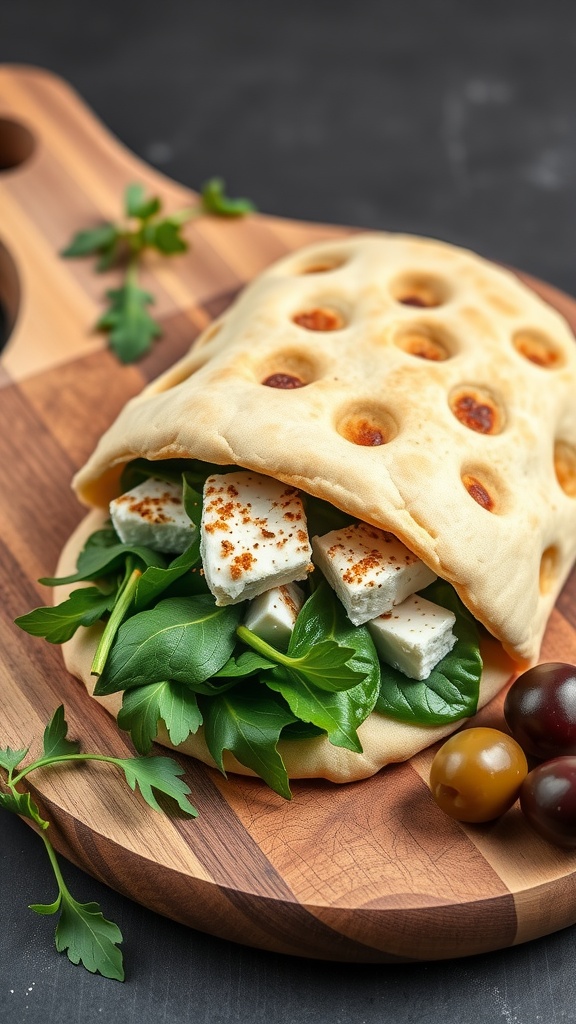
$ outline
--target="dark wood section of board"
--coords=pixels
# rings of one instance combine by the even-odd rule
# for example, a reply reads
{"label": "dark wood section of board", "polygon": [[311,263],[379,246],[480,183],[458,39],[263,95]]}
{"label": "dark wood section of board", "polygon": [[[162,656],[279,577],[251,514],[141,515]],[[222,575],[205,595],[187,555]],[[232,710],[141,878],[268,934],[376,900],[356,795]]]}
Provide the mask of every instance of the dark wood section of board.
{"label": "dark wood section of board", "polygon": [[[445,958],[504,947],[576,922],[576,855],[554,849],[530,832],[515,811],[495,825],[470,828],[446,819],[431,801],[426,781],[432,751],[425,751],[407,764],[390,768],[364,782],[339,787],[321,781],[294,783],[294,799],[289,804],[252,778],[228,777],[185,758],[180,758],[200,816],[196,821],[159,816],[132,793],[109,765],[47,771],[34,777],[34,794],[50,819],[55,845],[65,856],[122,893],[180,922],[236,941],[296,955],[366,962]],[[133,748],[105,711],[64,671],[59,649],[18,631],[12,618],[46,599],[35,580],[53,572],[62,545],[83,514],[69,487],[71,477],[126,401],[188,349],[203,328],[226,307],[243,284],[279,256],[306,243],[344,233],[330,226],[292,223],[258,215],[233,223],[206,218],[189,227],[190,253],[171,262],[150,260],[142,284],[154,293],[165,335],[138,366],[120,366],[91,327],[101,308],[103,291],[117,283],[115,272],[97,278],[86,261],[63,261],[57,254],[74,231],[114,215],[124,186],[135,179],[163,197],[168,209],[194,201],[192,194],[143,165],[111,138],[66,85],[43,71],[0,68],[0,118],[27,127],[32,153],[0,176],[1,305],[13,311],[0,374],[0,569],[2,584],[0,659],[0,746],[38,745],[45,722],[58,704],[64,703],[71,733],[84,747],[126,756]],[[547,659],[576,660],[576,578],[571,577],[551,618],[543,653]],[[525,280],[576,326],[576,303],[546,285]],[[502,724],[501,697],[481,713],[484,722]]]}

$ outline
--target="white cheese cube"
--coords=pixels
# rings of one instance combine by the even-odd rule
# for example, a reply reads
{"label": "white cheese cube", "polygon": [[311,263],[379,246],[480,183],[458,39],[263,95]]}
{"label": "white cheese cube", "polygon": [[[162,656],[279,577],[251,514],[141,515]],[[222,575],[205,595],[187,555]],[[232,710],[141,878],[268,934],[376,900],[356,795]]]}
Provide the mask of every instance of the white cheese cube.
{"label": "white cheese cube", "polygon": [[285,650],[288,646],[297,616],[304,602],[304,593],[297,584],[293,583],[273,588],[260,595],[250,602],[244,621],[244,625],[264,641],[281,650]]}
{"label": "white cheese cube", "polygon": [[311,568],[311,550],[303,505],[297,490],[270,478],[247,471],[236,471],[227,474],[210,476],[205,483],[201,535],[201,554],[206,581],[219,606],[237,603],[257,596],[272,588],[305,579]]}
{"label": "white cheese cube", "polygon": [[358,523],[313,539],[314,560],[346,609],[348,616],[354,625],[361,625],[401,603],[411,594],[425,587],[436,579],[436,575],[415,555],[393,535],[364,523]]}
{"label": "white cheese cube", "polygon": [[183,505],[182,486],[152,478],[147,480],[110,502],[110,514],[115,530],[122,541],[127,544],[147,546],[157,551],[167,553],[181,553],[190,545],[196,529],[186,513]]}
{"label": "white cheese cube", "polygon": [[444,657],[451,651],[457,639],[452,631],[455,621],[454,613],[417,595],[411,596],[391,611],[368,622],[368,627],[379,655],[383,661],[398,669],[408,677],[415,680],[424,680]]}

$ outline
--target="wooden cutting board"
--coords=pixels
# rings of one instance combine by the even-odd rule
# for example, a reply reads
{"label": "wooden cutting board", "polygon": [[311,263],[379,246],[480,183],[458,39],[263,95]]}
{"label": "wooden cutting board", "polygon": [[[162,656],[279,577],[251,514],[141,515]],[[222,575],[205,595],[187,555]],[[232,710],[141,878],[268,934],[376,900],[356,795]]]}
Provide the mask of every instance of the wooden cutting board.
{"label": "wooden cutting board", "polygon": [[[294,800],[288,804],[255,779],[229,777],[182,757],[198,820],[159,816],[132,793],[109,765],[55,769],[33,776],[34,794],[52,823],[50,833],[56,848],[95,877],[148,907],[188,925],[228,939],[286,953],[344,961],[386,962],[454,957],[506,947],[576,922],[576,854],[553,848],[530,831],[516,808],[494,824],[470,827],[453,822],[436,809],[426,785],[433,749],[362,782],[339,787],[322,781],[293,783]],[[142,282],[154,295],[165,335],[138,366],[121,367],[91,328],[101,309],[104,290],[117,284],[117,273],[96,276],[92,260],[63,260],[57,255],[75,231],[117,216],[124,186],[137,180],[162,197],[169,211],[191,202],[193,194],[144,165],[110,136],[66,84],[42,70],[0,67],[0,296],[10,337],[0,365],[0,563],[2,591],[0,665],[0,745],[38,747],[45,723],[58,704],[64,703],[71,734],[84,748],[126,757],[134,751],[111,719],[64,670],[59,649],[20,632],[12,619],[48,599],[34,580],[53,572],[61,547],[84,513],[69,490],[70,479],[127,399],[182,354],[246,281],[277,257],[308,242],[345,233],[343,229],[255,216],[235,222],[206,217],[185,229],[192,250],[176,259],[150,258]],[[576,661],[576,578],[572,576],[550,620],[541,660]],[[576,303],[551,287],[521,276],[576,326]],[[503,725],[499,699],[479,716],[484,724]]]}

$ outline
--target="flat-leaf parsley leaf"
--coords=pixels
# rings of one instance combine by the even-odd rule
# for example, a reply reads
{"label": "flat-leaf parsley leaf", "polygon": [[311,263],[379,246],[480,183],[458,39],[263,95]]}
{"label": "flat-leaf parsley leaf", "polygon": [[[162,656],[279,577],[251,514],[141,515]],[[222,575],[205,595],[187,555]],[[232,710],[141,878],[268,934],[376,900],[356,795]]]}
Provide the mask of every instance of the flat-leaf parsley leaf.
{"label": "flat-leaf parsley leaf", "polygon": [[105,919],[96,903],[82,904],[75,900],[67,888],[53,847],[47,835],[49,824],[41,815],[29,792],[17,788],[31,771],[57,764],[90,761],[108,762],[121,769],[130,788],[139,790],[146,803],[157,811],[162,811],[156,794],[162,794],[174,800],[182,812],[193,818],[198,813],[188,800],[189,788],[181,777],[185,772],[176,761],[167,757],[116,758],[111,756],[79,752],[79,744],[66,738],[68,729],[62,705],[57,708],[44,730],[42,755],[15,774],[30,748],[14,750],[8,747],[0,750],[0,766],[8,773],[4,783],[9,792],[0,792],[0,808],[30,819],[38,825],[58,886],[58,895],[51,904],[30,904],[30,909],[41,915],[60,914],[55,933],[56,948],[60,952],[65,951],[73,964],[82,963],[88,971],[118,980],[124,980],[122,953],[119,948],[123,936],[115,924]]}
{"label": "flat-leaf parsley leaf", "polygon": [[77,233],[60,255],[70,258],[98,255],[97,272],[104,272],[115,266],[122,266],[126,272],[121,286],[107,291],[108,306],[97,321],[96,328],[108,333],[109,345],[122,363],[131,363],[139,359],[149,351],[155,339],[162,335],[162,327],[149,313],[149,306],[154,303],[154,296],[139,287],[138,270],[142,254],[149,249],[168,256],[186,252],[189,246],[181,231],[187,222],[206,214],[227,218],[243,216],[256,208],[248,199],[232,199],[226,195],[224,181],[219,178],[212,178],[203,184],[197,203],[167,216],[162,215],[162,200],[157,196],[147,196],[141,183],[131,183],[126,187],[124,195],[124,218],[116,223],[108,222]]}

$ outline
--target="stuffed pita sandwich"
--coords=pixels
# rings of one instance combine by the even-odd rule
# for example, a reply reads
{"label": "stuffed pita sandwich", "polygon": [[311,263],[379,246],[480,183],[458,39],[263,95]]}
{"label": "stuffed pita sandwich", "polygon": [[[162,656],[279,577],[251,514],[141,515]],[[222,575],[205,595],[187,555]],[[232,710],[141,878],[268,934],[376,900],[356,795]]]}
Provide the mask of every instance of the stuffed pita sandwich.
{"label": "stuffed pita sandwich", "polygon": [[76,630],[64,643],[65,664],[118,719],[142,751],[155,739],[227,771],[259,775],[286,797],[289,778],[323,777],[339,783],[368,777],[388,763],[403,760],[456,729],[495,695],[516,672],[536,661],[547,620],[576,554],[576,347],[566,322],[510,273],[461,248],[413,237],[374,233],[313,246],[282,259],[252,283],[179,362],[128,403],[73,482],[77,494],[92,510],[69,541],[58,566],[56,601],[77,601]]}

